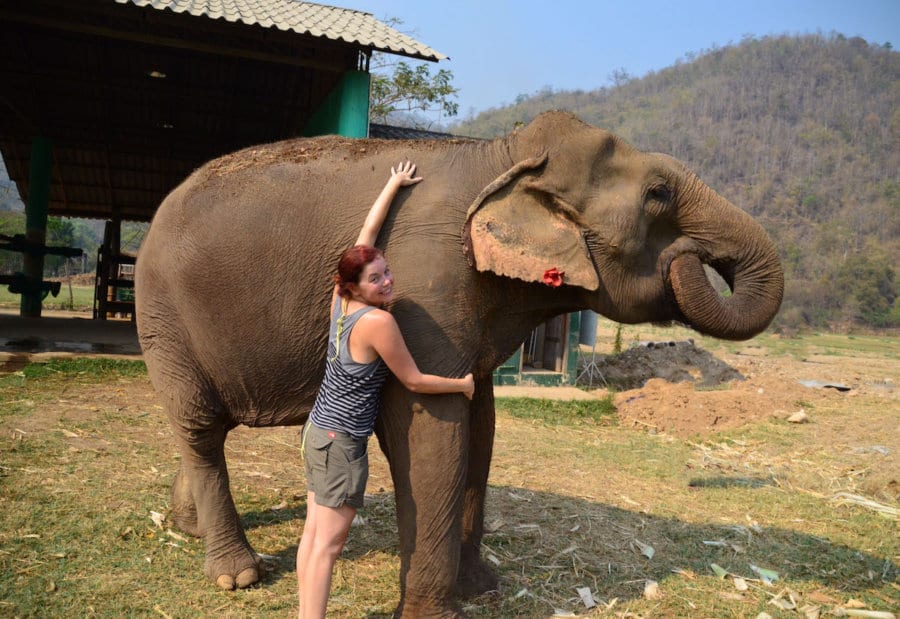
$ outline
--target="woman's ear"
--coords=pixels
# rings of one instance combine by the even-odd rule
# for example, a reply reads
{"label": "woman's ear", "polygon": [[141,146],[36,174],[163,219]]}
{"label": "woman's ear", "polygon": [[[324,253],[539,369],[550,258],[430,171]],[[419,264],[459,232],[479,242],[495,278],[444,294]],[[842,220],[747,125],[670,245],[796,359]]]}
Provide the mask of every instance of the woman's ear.
{"label": "woman's ear", "polygon": [[540,181],[540,171],[546,168],[547,154],[518,163],[483,189],[468,210],[463,232],[464,251],[470,263],[480,271],[485,271],[530,282],[546,283],[553,286],[564,284],[595,290],[599,287],[599,278],[580,227],[567,214],[561,200]]}

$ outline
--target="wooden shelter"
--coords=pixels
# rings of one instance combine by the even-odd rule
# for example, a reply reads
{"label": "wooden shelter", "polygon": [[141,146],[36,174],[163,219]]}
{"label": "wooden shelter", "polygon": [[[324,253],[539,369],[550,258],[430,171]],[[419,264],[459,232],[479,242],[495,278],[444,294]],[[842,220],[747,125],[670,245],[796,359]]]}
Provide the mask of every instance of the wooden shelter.
{"label": "wooden shelter", "polygon": [[6,277],[23,291],[22,316],[40,316],[44,246],[47,216],[102,218],[108,222],[98,279],[104,279],[97,318],[105,318],[108,311],[129,310],[128,303],[115,300],[114,288],[129,285],[122,272],[119,231],[122,220],[149,221],[164,196],[202,162],[246,146],[299,136],[335,133],[351,137],[368,136],[369,59],[375,50],[434,62],[446,57],[381,22],[368,13],[290,0],[0,0],[0,151],[27,207],[26,236],[0,248],[24,252],[25,274]]}

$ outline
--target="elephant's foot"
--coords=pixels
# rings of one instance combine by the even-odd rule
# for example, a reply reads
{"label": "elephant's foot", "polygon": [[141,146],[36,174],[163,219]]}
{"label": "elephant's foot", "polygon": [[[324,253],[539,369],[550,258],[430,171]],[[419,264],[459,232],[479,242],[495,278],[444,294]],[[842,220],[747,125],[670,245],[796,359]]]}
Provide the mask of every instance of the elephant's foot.
{"label": "elephant's foot", "polygon": [[407,595],[401,602],[394,614],[393,617],[400,619],[468,619],[468,615],[464,613],[460,607],[452,600],[446,600],[442,601],[434,599],[425,600],[412,598]]}
{"label": "elephant's foot", "polygon": [[260,581],[264,573],[264,566],[261,558],[250,549],[229,557],[224,557],[217,559],[207,557],[205,569],[206,576],[214,581],[220,589],[230,590],[246,588]]}
{"label": "elephant's foot", "polygon": [[499,578],[494,570],[478,556],[477,552],[469,551],[464,547],[461,556],[455,588],[456,594],[462,598],[470,598],[491,591],[497,591],[499,584]]}

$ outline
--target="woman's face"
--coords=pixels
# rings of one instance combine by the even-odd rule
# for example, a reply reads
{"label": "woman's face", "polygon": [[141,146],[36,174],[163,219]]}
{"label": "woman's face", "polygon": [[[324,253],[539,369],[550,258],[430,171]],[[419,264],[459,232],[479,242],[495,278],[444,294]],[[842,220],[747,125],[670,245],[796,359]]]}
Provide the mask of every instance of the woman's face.
{"label": "woman's face", "polygon": [[351,285],[350,290],[354,299],[372,306],[380,307],[391,301],[393,294],[393,277],[384,258],[379,256],[365,266],[357,284]]}

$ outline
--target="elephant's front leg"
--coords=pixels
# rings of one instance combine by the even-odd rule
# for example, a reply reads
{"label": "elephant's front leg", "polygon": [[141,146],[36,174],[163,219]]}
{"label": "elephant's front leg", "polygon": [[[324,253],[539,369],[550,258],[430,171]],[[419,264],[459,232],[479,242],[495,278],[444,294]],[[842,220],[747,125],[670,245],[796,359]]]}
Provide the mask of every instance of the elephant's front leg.
{"label": "elephant's front leg", "polygon": [[460,525],[466,477],[469,425],[469,402],[461,395],[428,396],[411,394],[394,381],[388,381],[383,398],[384,407],[377,426],[380,444],[389,461],[395,488],[401,561],[401,599],[396,617],[464,617],[454,599],[455,586],[460,555]]}
{"label": "elephant's front leg", "polygon": [[475,393],[470,406],[470,428],[468,450],[468,464],[462,520],[461,556],[457,584],[457,594],[463,597],[469,597],[496,589],[498,585],[498,575],[480,558],[480,550],[484,529],[484,512],[487,484],[493,448],[495,425],[495,410],[492,377],[488,375],[477,380]]}

